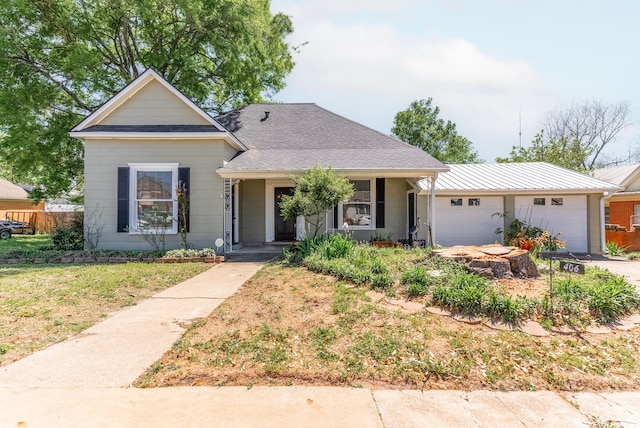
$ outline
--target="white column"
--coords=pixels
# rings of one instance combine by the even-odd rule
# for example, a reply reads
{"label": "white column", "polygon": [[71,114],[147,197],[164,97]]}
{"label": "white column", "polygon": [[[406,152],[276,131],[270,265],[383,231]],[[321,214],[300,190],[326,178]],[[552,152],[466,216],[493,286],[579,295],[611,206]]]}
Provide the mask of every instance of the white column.
{"label": "white column", "polygon": [[240,194],[239,189],[240,181],[236,180],[233,187],[233,215],[234,213],[233,222],[233,242],[234,244],[239,242],[239,196]]}
{"label": "white column", "polygon": [[223,226],[224,254],[232,252],[232,229],[233,225],[232,212],[232,180],[225,177],[224,182],[223,205]]}
{"label": "white column", "polygon": [[438,174],[436,171],[430,181],[431,186],[429,214],[430,216],[431,246],[435,245],[436,241],[436,219],[435,208],[436,204],[435,195],[435,187],[436,181]]}

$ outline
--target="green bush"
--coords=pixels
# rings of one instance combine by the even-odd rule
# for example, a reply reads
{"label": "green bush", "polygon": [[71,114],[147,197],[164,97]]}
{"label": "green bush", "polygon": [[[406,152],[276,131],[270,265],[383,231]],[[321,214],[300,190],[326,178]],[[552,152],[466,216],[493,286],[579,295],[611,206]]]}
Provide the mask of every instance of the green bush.
{"label": "green bush", "polygon": [[433,291],[433,301],[438,304],[455,309],[468,314],[475,315],[482,313],[482,300],[489,288],[489,282],[485,279],[469,273],[465,273],[458,276],[453,277],[450,281],[437,285]]}
{"label": "green bush", "polygon": [[426,267],[421,265],[417,265],[404,272],[401,277],[401,284],[408,286],[408,293],[410,297],[415,297],[419,295],[425,295],[429,287],[433,284],[434,278],[428,274]]}
{"label": "green bush", "polygon": [[68,225],[55,227],[52,231],[51,237],[53,248],[60,251],[71,251],[82,250],[84,246],[83,219],[81,214],[76,213],[72,221]]}
{"label": "green bush", "polygon": [[607,254],[613,256],[623,256],[629,247],[625,246],[620,246],[617,242],[611,241],[607,241],[605,245]]}

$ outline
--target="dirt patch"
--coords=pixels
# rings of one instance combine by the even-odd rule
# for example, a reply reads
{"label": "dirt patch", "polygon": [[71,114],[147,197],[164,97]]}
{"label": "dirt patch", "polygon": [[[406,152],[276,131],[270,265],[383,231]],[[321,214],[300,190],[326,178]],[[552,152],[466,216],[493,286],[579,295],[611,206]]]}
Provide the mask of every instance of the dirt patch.
{"label": "dirt patch", "polygon": [[[585,390],[635,389],[640,381],[640,363],[636,360],[640,350],[640,329],[614,332],[599,336],[566,336],[555,334],[545,337],[534,337],[518,331],[498,331],[482,325],[471,325],[424,311],[413,313],[387,303],[364,287],[355,287],[301,268],[275,264],[267,266],[207,318],[195,323],[165,356],[136,382],[136,386],[218,385],[335,385],[377,388],[482,389],[521,390],[552,389],[576,391]],[[542,291],[542,283],[537,280],[500,281],[501,286],[513,293],[535,296]],[[412,299],[426,305],[426,299]]]}

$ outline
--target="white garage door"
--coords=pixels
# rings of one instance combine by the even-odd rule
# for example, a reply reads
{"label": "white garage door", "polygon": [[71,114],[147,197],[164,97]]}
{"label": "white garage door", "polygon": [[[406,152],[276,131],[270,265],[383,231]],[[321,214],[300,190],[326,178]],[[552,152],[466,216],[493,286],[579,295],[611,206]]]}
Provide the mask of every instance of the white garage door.
{"label": "white garage door", "polygon": [[566,250],[574,252],[588,252],[587,202],[586,196],[521,196],[515,198],[516,215],[520,219],[526,221],[532,225],[540,227],[554,234],[561,232],[560,239],[567,242]]}
{"label": "white garage door", "polygon": [[464,245],[480,245],[494,243],[502,240],[502,235],[495,235],[495,229],[503,227],[503,220],[497,216],[491,217],[495,212],[504,212],[503,203],[503,198],[499,196],[481,197],[477,196],[453,197],[442,197],[436,197],[436,242],[443,246]]}

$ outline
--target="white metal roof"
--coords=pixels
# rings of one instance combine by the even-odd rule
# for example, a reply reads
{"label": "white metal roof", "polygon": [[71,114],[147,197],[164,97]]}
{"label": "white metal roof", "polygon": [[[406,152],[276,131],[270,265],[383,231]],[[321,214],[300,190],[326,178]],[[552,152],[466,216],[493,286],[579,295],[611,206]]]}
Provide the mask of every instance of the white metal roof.
{"label": "white metal roof", "polygon": [[[448,165],[451,171],[439,174],[436,183],[436,194],[446,195],[455,194],[468,194],[481,193],[504,194],[508,193],[517,194],[553,193],[558,194],[565,193],[595,193],[614,192],[624,190],[621,186],[566,169],[555,165],[543,162],[525,163],[467,164]],[[426,179],[418,182],[421,192],[427,193],[429,189],[429,183]]]}
{"label": "white metal roof", "polygon": [[620,185],[626,185],[629,180],[637,176],[640,176],[640,164],[634,164],[625,166],[608,168],[598,169],[594,171],[594,176],[599,179],[603,180]]}

